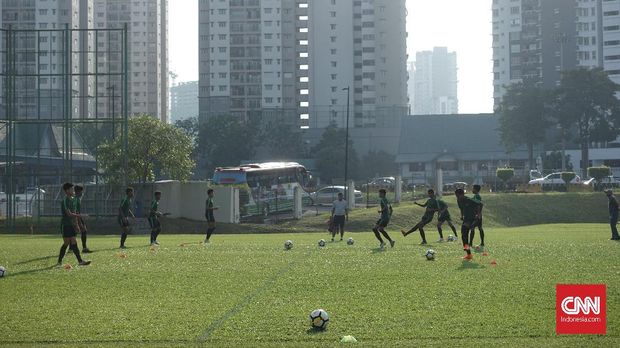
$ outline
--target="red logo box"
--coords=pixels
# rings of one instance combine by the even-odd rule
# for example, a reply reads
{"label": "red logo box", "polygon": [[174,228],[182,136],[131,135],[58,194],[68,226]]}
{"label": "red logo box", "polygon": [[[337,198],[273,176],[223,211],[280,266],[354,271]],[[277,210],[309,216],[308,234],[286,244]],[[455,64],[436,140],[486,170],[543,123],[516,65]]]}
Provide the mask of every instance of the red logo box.
{"label": "red logo box", "polygon": [[556,284],[556,334],[606,334],[606,284],[586,285],[578,285]]}

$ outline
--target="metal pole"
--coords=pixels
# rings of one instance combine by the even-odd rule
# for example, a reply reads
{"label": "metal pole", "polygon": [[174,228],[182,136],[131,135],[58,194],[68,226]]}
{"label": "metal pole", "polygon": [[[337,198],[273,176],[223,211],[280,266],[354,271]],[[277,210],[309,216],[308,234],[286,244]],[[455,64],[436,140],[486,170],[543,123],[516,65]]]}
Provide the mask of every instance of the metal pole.
{"label": "metal pole", "polygon": [[[556,35],[555,41],[560,44],[560,76],[564,70],[564,49],[565,45],[568,40],[565,33]],[[561,124],[561,144],[562,148],[561,161],[561,168],[562,172],[566,172],[566,151],[565,132],[564,128]]]}
{"label": "metal pole", "polygon": [[124,132],[124,149],[123,158],[124,174],[125,181],[127,181],[128,165],[128,115],[129,111],[128,104],[128,63],[129,65],[128,56],[128,28],[127,23],[125,23],[123,33],[123,41],[124,69],[123,82],[124,86],[123,91],[123,110],[124,118],[123,122]]}
{"label": "metal pole", "polygon": [[346,122],[345,134],[346,132],[345,140],[345,162],[344,183],[344,194],[347,198],[348,180],[348,157],[349,135],[349,123],[350,101],[350,86],[342,89],[347,91],[347,101]]}

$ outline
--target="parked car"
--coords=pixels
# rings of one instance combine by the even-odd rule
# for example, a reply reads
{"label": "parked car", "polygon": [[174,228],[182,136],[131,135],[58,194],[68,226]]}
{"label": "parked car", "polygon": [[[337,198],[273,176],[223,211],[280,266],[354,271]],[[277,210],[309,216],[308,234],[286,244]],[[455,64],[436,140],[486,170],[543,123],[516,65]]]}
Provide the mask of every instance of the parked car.
{"label": "parked car", "polygon": [[[561,177],[561,173],[553,173],[544,177],[531,180],[529,182],[530,185],[564,185],[565,183]],[[569,183],[574,184],[580,184],[582,180],[577,174],[574,179]]]}
{"label": "parked car", "polygon": [[597,188],[599,187],[606,188],[613,188],[620,187],[620,180],[612,176],[610,176],[603,178],[598,184],[594,178],[590,178],[581,182],[585,185],[588,185],[593,186],[598,185]]}
{"label": "parked car", "polygon": [[532,180],[539,179],[543,178],[543,176],[541,172],[537,170],[530,170],[529,173],[529,180]]}
{"label": "parked car", "polygon": [[447,183],[443,185],[443,192],[452,192],[459,188],[465,190],[466,193],[467,191],[468,184],[465,182],[453,182],[451,183]]}
{"label": "parked car", "polygon": [[[322,188],[315,192],[310,195],[314,201],[314,203],[318,205],[323,204],[332,204],[337,198],[338,193],[342,193],[344,196],[345,190],[345,186],[328,186]],[[355,198],[355,202],[358,203],[362,201],[363,197],[362,192],[358,190],[354,190]]]}
{"label": "parked car", "polygon": [[363,192],[366,192],[367,190],[376,191],[380,189],[384,189],[390,191],[394,191],[395,187],[396,179],[393,177],[381,177],[373,179],[370,183],[364,184],[361,186]]}

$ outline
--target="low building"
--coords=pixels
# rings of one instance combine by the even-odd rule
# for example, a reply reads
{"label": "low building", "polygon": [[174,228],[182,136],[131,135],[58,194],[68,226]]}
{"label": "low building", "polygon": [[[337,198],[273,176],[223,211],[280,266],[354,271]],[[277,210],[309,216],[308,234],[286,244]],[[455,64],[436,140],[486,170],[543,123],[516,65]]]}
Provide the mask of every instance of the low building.
{"label": "low building", "polygon": [[500,140],[498,117],[493,114],[461,114],[459,115],[424,115],[410,116],[403,119],[402,123],[399,150],[396,160],[398,164],[404,181],[411,184],[423,184],[431,186],[435,184],[438,169],[442,169],[443,183],[462,182],[484,184],[494,184],[496,180],[496,169],[508,166],[514,168],[516,179],[525,181],[528,177],[529,169],[527,165],[528,155],[526,150],[522,148],[510,153],[506,152]]}

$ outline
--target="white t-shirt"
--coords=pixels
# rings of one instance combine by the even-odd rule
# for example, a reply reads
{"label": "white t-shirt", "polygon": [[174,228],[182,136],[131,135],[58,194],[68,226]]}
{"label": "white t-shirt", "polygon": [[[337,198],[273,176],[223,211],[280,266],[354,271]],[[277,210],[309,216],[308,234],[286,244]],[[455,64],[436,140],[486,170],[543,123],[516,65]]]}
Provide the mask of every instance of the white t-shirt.
{"label": "white t-shirt", "polygon": [[336,199],[333,203],[333,207],[334,215],[337,216],[342,216],[346,215],[346,212],[348,205],[347,201],[343,199],[342,201]]}

